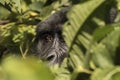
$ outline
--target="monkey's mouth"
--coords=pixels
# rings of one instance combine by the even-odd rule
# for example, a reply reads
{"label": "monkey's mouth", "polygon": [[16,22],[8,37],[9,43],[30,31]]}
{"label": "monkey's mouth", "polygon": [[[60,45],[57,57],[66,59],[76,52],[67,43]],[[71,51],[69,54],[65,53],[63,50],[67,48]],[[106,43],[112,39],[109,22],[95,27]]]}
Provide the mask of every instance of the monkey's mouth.
{"label": "monkey's mouth", "polygon": [[63,55],[58,55],[61,53],[57,54],[59,53],[55,54],[56,53],[52,54],[51,54],[46,57],[46,61],[51,65],[58,64],[60,65],[63,61],[66,56],[67,58],[67,53],[63,53]]}

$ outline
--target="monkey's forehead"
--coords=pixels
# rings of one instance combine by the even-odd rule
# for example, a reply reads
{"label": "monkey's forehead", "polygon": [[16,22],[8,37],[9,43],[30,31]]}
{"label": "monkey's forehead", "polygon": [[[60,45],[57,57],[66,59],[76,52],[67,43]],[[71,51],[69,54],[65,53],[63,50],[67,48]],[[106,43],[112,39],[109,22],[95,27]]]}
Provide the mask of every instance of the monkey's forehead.
{"label": "monkey's forehead", "polygon": [[37,32],[46,31],[61,31],[62,29],[62,24],[56,24],[45,22],[40,22],[37,27],[36,30]]}
{"label": "monkey's forehead", "polygon": [[62,27],[62,23],[63,25],[65,21],[67,21],[66,15],[67,11],[71,8],[70,7],[66,7],[61,10],[53,14],[47,19],[46,20],[39,23],[36,29],[37,33],[38,32],[46,30],[61,30]]}

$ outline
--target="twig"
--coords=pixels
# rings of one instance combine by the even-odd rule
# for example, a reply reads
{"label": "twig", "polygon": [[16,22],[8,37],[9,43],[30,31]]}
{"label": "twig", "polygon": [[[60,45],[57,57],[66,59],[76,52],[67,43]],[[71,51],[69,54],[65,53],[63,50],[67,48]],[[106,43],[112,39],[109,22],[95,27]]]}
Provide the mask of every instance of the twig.
{"label": "twig", "polygon": [[11,21],[9,20],[0,20],[0,25],[3,24],[9,23]]}

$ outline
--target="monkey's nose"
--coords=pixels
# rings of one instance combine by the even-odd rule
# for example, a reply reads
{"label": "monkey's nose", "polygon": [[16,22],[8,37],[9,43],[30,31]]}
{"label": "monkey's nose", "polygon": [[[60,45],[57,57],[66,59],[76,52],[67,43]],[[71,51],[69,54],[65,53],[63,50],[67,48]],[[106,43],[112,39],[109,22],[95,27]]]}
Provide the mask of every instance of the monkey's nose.
{"label": "monkey's nose", "polygon": [[49,55],[48,54],[47,61],[52,61],[55,57],[55,55],[53,54]]}

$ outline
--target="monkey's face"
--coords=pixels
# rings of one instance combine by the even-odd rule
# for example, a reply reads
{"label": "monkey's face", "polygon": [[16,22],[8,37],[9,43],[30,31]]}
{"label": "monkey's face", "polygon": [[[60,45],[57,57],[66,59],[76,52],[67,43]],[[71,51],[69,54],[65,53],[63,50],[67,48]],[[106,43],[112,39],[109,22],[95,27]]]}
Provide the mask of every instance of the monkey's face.
{"label": "monkey's face", "polygon": [[39,57],[43,60],[49,61],[50,64],[57,64],[55,63],[61,64],[61,63],[63,60],[67,55],[67,47],[62,35],[62,28],[61,24],[56,24],[58,25],[51,24],[44,22],[40,22],[38,25],[37,29],[37,33],[35,41],[36,49],[38,58]]}

